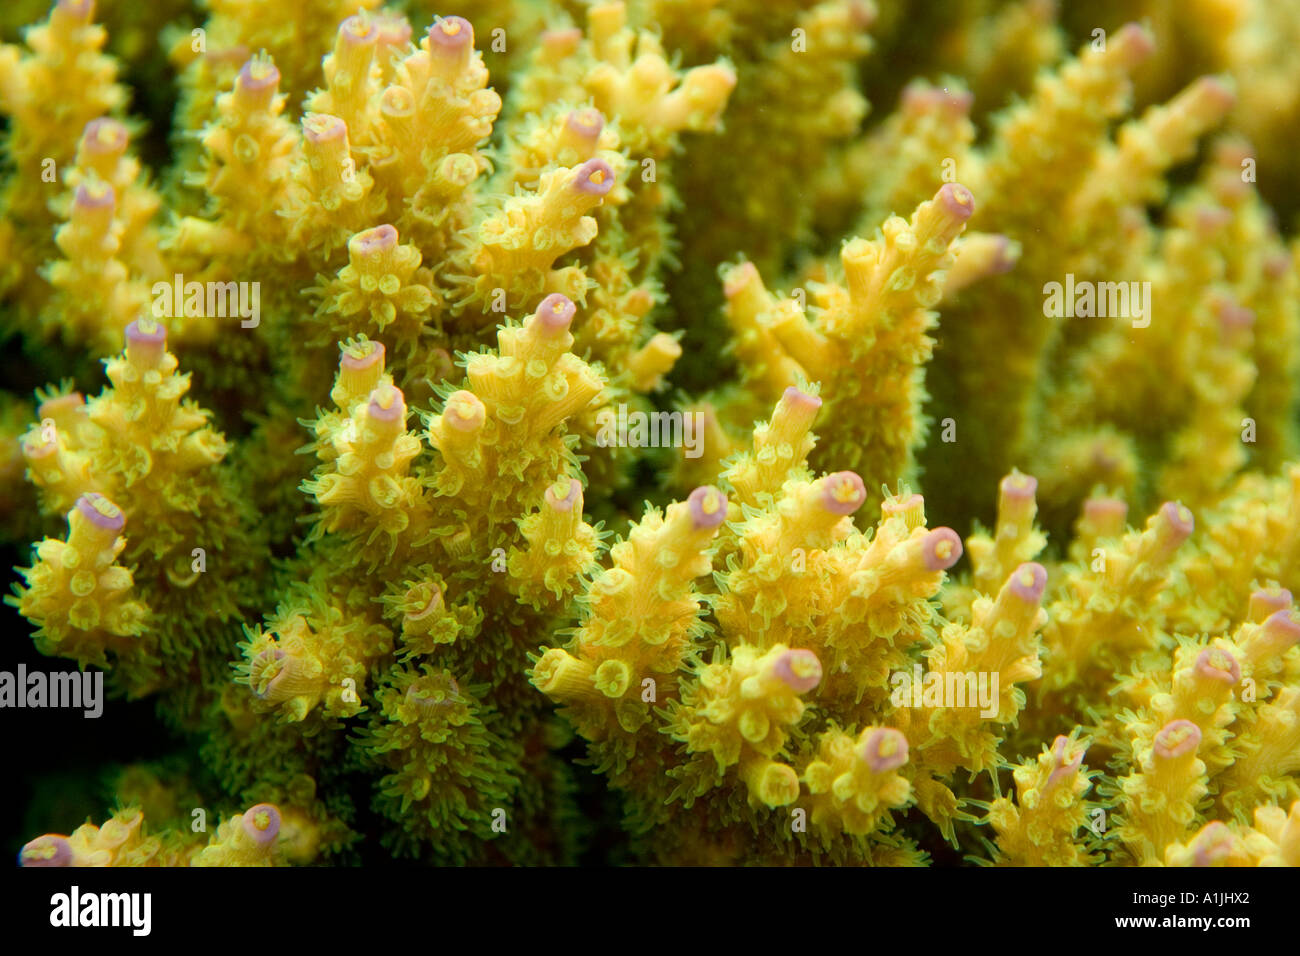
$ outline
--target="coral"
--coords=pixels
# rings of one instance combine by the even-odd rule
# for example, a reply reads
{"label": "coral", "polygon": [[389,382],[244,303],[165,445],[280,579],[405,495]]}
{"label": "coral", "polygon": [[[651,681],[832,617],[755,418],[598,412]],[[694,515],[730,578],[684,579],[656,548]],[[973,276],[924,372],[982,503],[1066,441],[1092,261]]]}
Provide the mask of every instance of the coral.
{"label": "coral", "polygon": [[105,724],[126,707],[154,707],[168,756],[115,769],[95,824],[26,841],[18,860],[27,866],[283,866],[404,860],[447,865],[646,863],[681,865],[1292,866],[1300,855],[1300,264],[1292,194],[1300,78],[1287,46],[1300,24],[1297,2],[1232,4],[1155,1],[1059,11],[1047,0],[959,4],[722,0],[491,0],[381,8],[377,0],[210,1],[201,15],[167,2],[152,25],[120,5],[62,0],[1,49],[0,327],[7,338],[0,406],[0,528],[16,569],[8,604],[39,654],[105,677]]}

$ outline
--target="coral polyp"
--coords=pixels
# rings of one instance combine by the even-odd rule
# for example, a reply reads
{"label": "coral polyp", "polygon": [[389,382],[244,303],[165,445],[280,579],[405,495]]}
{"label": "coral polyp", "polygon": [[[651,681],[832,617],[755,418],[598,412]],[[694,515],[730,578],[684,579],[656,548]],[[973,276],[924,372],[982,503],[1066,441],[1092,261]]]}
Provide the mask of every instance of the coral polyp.
{"label": "coral polyp", "polygon": [[45,14],[15,2],[0,17],[0,112],[7,118],[0,209],[0,318],[7,356],[0,400],[0,530],[15,565],[3,706],[26,708],[42,758],[71,743],[39,730],[45,707],[81,705],[102,679],[104,727],[148,709],[159,727],[153,750],[105,747],[75,782],[22,758],[31,808],[13,842],[22,866],[209,866],[648,863],[678,865],[1274,866],[1300,864],[1300,292],[1295,194],[1300,72],[1283,39],[1300,35],[1297,0],[1230,4],[981,2],[571,0],[301,0],[295,4],[162,1],[144,19],[131,3],[58,0]]}

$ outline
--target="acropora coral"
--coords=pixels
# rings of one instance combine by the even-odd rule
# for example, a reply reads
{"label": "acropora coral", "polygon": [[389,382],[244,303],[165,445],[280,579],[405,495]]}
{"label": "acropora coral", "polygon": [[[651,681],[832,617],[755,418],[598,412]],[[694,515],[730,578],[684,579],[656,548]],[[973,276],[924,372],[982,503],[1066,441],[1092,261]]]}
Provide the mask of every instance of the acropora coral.
{"label": "acropora coral", "polygon": [[130,3],[63,0],[6,7],[0,58],[4,161],[0,200],[0,318],[7,356],[0,405],[0,528],[16,569],[4,659],[45,674],[102,670],[109,700],[85,732],[104,742],[76,776],[41,777],[71,740],[41,729],[46,696],[10,683],[0,720],[22,705],[35,740],[20,773],[29,808],[12,846],[24,866],[235,866],[379,863],[398,857],[433,864],[1275,866],[1300,864],[1300,311],[1298,0],[1057,4],[1049,0],[695,0],[329,0]]}

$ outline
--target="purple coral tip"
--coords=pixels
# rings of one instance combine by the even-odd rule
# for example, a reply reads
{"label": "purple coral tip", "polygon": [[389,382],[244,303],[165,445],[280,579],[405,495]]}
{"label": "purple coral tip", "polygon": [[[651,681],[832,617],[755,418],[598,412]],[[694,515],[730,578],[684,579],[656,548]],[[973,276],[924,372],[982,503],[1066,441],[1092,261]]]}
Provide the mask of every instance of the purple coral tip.
{"label": "purple coral tip", "polygon": [[1237,98],[1230,78],[1217,76],[1203,76],[1197,82],[1197,88],[1214,103],[1218,110],[1226,114],[1235,106]]}
{"label": "purple coral tip", "polygon": [[1179,543],[1190,536],[1195,526],[1194,517],[1191,511],[1179,503],[1175,502],[1166,502],[1161,506],[1160,513],[1173,530]]}
{"label": "purple coral tip", "polygon": [[576,27],[550,29],[543,32],[539,38],[542,46],[550,53],[560,55],[566,55],[575,51],[583,38],[583,31]]}
{"label": "purple coral tip", "polygon": [[792,649],[780,655],[774,664],[774,673],[779,679],[794,691],[801,694],[811,690],[818,686],[823,676],[822,666],[816,654],[809,649]]}
{"label": "purple coral tip", "polygon": [[250,686],[255,696],[262,700],[268,699],[277,682],[285,672],[286,651],[278,647],[269,647],[259,653],[250,664]]}
{"label": "purple coral tip", "polygon": [[105,531],[119,533],[125,525],[125,515],[117,506],[102,494],[90,492],[79,497],[76,503],[76,510],[96,527]]}
{"label": "purple coral tip", "polygon": [[1194,848],[1193,859],[1196,867],[1209,867],[1231,856],[1234,842],[1232,833],[1229,827],[1221,821],[1212,821],[1203,828],[1194,840]]}
{"label": "purple coral tip", "polygon": [[1198,655],[1195,665],[1195,671],[1200,677],[1234,686],[1241,678],[1240,665],[1232,653],[1220,648],[1207,648]]}
{"label": "purple coral tip", "polygon": [[408,688],[405,695],[407,702],[415,706],[426,714],[452,706],[460,700],[459,687],[458,682],[449,674],[443,673],[423,677],[413,682]]}
{"label": "purple coral tip", "polygon": [[[38,417],[43,419],[69,410],[75,412],[83,408],[85,404],[84,396],[79,392],[75,391],[46,400],[38,406]],[[1287,605],[1282,606],[1289,606],[1289,591]]]}
{"label": "purple coral tip", "polygon": [[896,769],[907,763],[909,752],[907,739],[899,730],[892,728],[878,728],[871,732],[861,748],[860,756],[875,773],[885,773]]}
{"label": "purple coral tip", "polygon": [[362,371],[383,364],[385,356],[385,348],[382,343],[374,340],[367,340],[352,347],[344,348],[341,355],[340,364],[341,369],[356,372]]}
{"label": "purple coral tip", "polygon": [[604,128],[605,121],[602,112],[593,108],[570,111],[566,119],[565,126],[568,131],[582,140],[595,144]]}
{"label": "purple coral tip", "polygon": [[1131,66],[1135,66],[1154,52],[1155,46],[1154,38],[1150,31],[1139,24],[1134,22],[1130,22],[1122,27],[1113,40],[1114,44],[1119,47],[1124,54],[1124,61]]}
{"label": "purple coral tip", "polygon": [[[1263,624],[1263,630],[1273,639],[1287,647],[1300,643],[1300,623],[1295,612],[1288,607],[1277,611],[1268,617]],[[1290,600],[1289,591],[1287,595],[1289,606]]]}
{"label": "purple coral tip", "polygon": [[965,115],[970,111],[974,100],[973,94],[965,90],[944,88],[933,86],[921,79],[909,84],[903,91],[900,102],[904,109],[914,113],[924,113],[941,110],[955,116]]}
{"label": "purple coral tip", "polygon": [[1035,495],[1038,483],[1035,477],[1015,472],[1003,478],[1000,484],[1000,491],[1006,498],[1017,501],[1032,501]]}
{"label": "purple coral tip", "polygon": [[821,408],[823,401],[820,397],[806,393],[793,386],[788,386],[783,393],[782,400],[786,404],[811,411],[815,411]]}
{"label": "purple coral tip", "polygon": [[1222,329],[1226,332],[1249,330],[1254,325],[1256,316],[1254,310],[1241,305],[1229,298],[1222,298],[1215,305],[1215,313]]}
{"label": "purple coral tip", "polygon": [[459,431],[466,432],[475,430],[482,426],[486,417],[486,410],[481,400],[471,392],[464,390],[451,393],[446,403],[443,419],[449,426]]}
{"label": "purple coral tip", "polygon": [[580,500],[582,488],[580,480],[573,478],[561,478],[547,488],[544,494],[544,499],[547,505],[552,509],[559,512],[568,512],[572,510],[576,502]]}
{"label": "purple coral tip", "polygon": [[1289,609],[1293,601],[1292,593],[1288,589],[1282,588],[1261,588],[1252,593],[1249,604],[1249,615],[1252,620],[1259,621],[1263,620],[1275,612]]}
{"label": "purple coral tip", "polygon": [[826,476],[822,481],[821,501],[827,511],[837,515],[849,515],[855,513],[866,501],[866,492],[862,477],[851,471],[843,471]]}
{"label": "purple coral tip", "polygon": [[1190,720],[1178,719],[1166,724],[1156,735],[1154,741],[1154,754],[1163,759],[1175,759],[1195,752],[1200,745],[1202,734],[1200,728]]}
{"label": "purple coral tip", "polygon": [[407,410],[402,391],[391,385],[381,385],[372,392],[369,399],[367,410],[369,417],[376,420],[389,423],[396,422],[404,422]]}
{"label": "purple coral tip", "polygon": [[431,582],[421,582],[408,589],[405,599],[419,605],[414,611],[408,611],[405,615],[406,620],[414,622],[422,620],[427,617],[442,609],[445,603],[442,588]]}
{"label": "purple coral tip", "polygon": [[990,274],[995,275],[1006,274],[1014,268],[1018,260],[1018,254],[1013,251],[1012,241],[1007,235],[998,234],[993,237],[996,242],[996,247],[989,270]]}
{"label": "purple coral tip", "polygon": [[689,512],[695,528],[701,530],[712,529],[720,526],[727,516],[728,504],[725,495],[712,486],[701,486],[692,491],[688,499]]}
{"label": "purple coral tip", "polygon": [[115,206],[115,192],[112,186],[100,181],[92,181],[80,184],[76,190],[74,202],[77,208],[84,211],[107,209],[112,210]]}
{"label": "purple coral tip", "polygon": [[946,570],[954,565],[962,556],[963,548],[959,535],[951,528],[941,527],[928,532],[922,544],[923,561],[927,570],[932,571]]}
{"label": "purple coral tip", "polygon": [[305,138],[310,143],[317,145],[345,140],[347,136],[347,128],[345,123],[340,117],[319,113],[313,113],[303,119],[302,124]]}
{"label": "purple coral tip", "polygon": [[63,15],[81,20],[85,24],[89,23],[93,16],[94,8],[94,0],[58,0],[55,6],[56,10]]}
{"label": "purple coral tip", "polygon": [[378,40],[381,32],[369,16],[355,15],[346,18],[340,26],[340,36],[351,45],[360,46],[374,45]]}
{"label": "purple coral tip", "polygon": [[268,57],[260,56],[255,56],[244,64],[238,75],[238,84],[246,92],[263,92],[269,90],[274,91],[278,86],[281,77],[278,69]]}
{"label": "purple coral tip", "polygon": [[1062,735],[1058,735],[1053,742],[1051,753],[1053,767],[1046,782],[1046,788],[1054,787],[1063,780],[1074,775],[1081,766],[1085,750],[1081,748],[1075,756],[1067,761],[1067,755],[1070,739]]}
{"label": "purple coral tip", "polygon": [[539,305],[535,313],[536,317],[542,328],[551,333],[558,333],[568,329],[576,313],[576,308],[573,302],[565,295],[558,293],[554,293],[547,296]]}
{"label": "purple coral tip", "polygon": [[430,49],[434,51],[459,54],[473,47],[474,39],[474,31],[469,21],[459,16],[449,16],[442,18],[430,28],[428,33]]}
{"label": "purple coral tip", "polygon": [[397,230],[390,224],[383,224],[355,234],[349,242],[349,251],[356,255],[362,256],[375,255],[389,251],[396,247],[399,238]]}
{"label": "purple coral tip", "polygon": [[1107,524],[1126,522],[1128,506],[1122,499],[1105,497],[1088,498],[1084,504],[1084,514],[1089,521]]}
{"label": "purple coral tip", "polygon": [[18,864],[22,867],[64,867],[71,866],[73,861],[73,852],[70,843],[66,837],[58,834],[45,834],[30,841],[21,848],[18,857]]}
{"label": "purple coral tip", "polygon": [[969,219],[975,210],[974,195],[963,185],[956,183],[945,183],[938,192],[937,199],[941,206],[954,218],[963,222]]}
{"label": "purple coral tip", "polygon": [[244,832],[260,847],[268,846],[274,841],[279,832],[281,824],[281,815],[275,804],[263,803],[252,807],[243,814],[242,823]]}
{"label": "purple coral tip", "polygon": [[744,261],[731,268],[726,274],[723,287],[724,297],[728,299],[732,299],[751,283],[761,281],[756,266],[752,262]]}
{"label": "purple coral tip", "polygon": [[128,134],[125,126],[119,121],[109,118],[99,118],[89,122],[84,129],[83,142],[87,151],[93,155],[110,155],[123,152],[126,148],[128,141]]}
{"label": "purple coral tip", "polygon": [[126,328],[125,335],[128,353],[132,355],[136,354],[153,359],[160,358],[166,346],[167,334],[165,326],[147,317],[132,321]]}
{"label": "purple coral tip", "polygon": [[608,163],[598,158],[593,158],[580,165],[576,171],[574,182],[574,188],[580,192],[599,197],[607,195],[612,189],[615,183],[614,174]]}
{"label": "purple coral tip", "polygon": [[1039,604],[1042,599],[1047,581],[1047,571],[1042,565],[1036,562],[1028,562],[1020,565],[1012,574],[1008,580],[1007,585],[1013,595],[1030,604]]}

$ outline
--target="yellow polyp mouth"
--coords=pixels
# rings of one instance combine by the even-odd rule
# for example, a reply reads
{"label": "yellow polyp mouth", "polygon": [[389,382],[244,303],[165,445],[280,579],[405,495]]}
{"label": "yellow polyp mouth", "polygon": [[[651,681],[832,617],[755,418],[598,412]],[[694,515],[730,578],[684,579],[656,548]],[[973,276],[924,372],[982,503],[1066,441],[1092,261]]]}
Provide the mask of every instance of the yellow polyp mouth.
{"label": "yellow polyp mouth", "polygon": [[600,185],[605,181],[605,175],[603,170],[595,170],[589,177],[589,182],[590,182],[596,185]]}
{"label": "yellow polyp mouth", "polygon": [[470,425],[477,424],[481,419],[480,405],[464,400],[460,400],[449,406],[449,412],[456,421]]}
{"label": "yellow polyp mouth", "polygon": [[876,750],[879,757],[884,758],[888,758],[892,757],[899,752],[899,740],[895,735],[889,734],[883,734],[878,738]]}
{"label": "yellow polyp mouth", "polygon": [[318,114],[310,117],[304,121],[304,126],[311,132],[320,136],[324,136],[336,130],[341,121],[334,117]]}
{"label": "yellow polyp mouth", "polygon": [[833,490],[833,495],[836,501],[843,504],[849,504],[858,500],[859,496],[857,489],[854,483],[848,480],[841,480]]}
{"label": "yellow polyp mouth", "polygon": [[374,353],[374,343],[369,340],[365,340],[349,345],[345,346],[344,350],[346,355],[356,360],[360,360],[368,357]]}
{"label": "yellow polyp mouth", "polygon": [[272,823],[272,817],[268,812],[263,810],[254,815],[252,821],[252,825],[258,830],[264,832],[269,829]]}
{"label": "yellow polyp mouth", "polygon": [[1018,578],[1019,583],[1023,588],[1028,589],[1032,588],[1035,584],[1035,575],[1030,571],[1022,571]]}
{"label": "yellow polyp mouth", "polygon": [[1212,649],[1206,660],[1207,665],[1211,668],[1230,675],[1234,661],[1230,660],[1222,650],[1216,649]]}
{"label": "yellow polyp mouth", "polygon": [[150,318],[146,317],[142,317],[137,320],[137,329],[142,333],[146,335],[152,335],[156,333],[158,329],[158,324]]}
{"label": "yellow polyp mouth", "polygon": [[962,206],[967,206],[971,205],[973,199],[972,195],[968,190],[960,189],[953,189],[952,195],[955,202]]}
{"label": "yellow polyp mouth", "polygon": [[396,399],[396,389],[388,389],[380,393],[375,399],[375,403],[382,409],[389,410],[394,406]]}
{"label": "yellow polyp mouth", "polygon": [[953,546],[951,542],[947,540],[942,540],[935,545],[934,550],[935,556],[941,559],[947,559],[953,552]]}
{"label": "yellow polyp mouth", "polygon": [[109,124],[101,124],[98,129],[96,135],[96,139],[101,145],[108,146],[116,145],[121,140],[120,131],[120,127]]}
{"label": "yellow polyp mouth", "polygon": [[400,87],[388,87],[381,98],[381,109],[385,109],[395,113],[403,114],[413,109],[413,99],[411,94],[406,90]]}
{"label": "yellow polyp mouth", "polygon": [[820,664],[814,655],[795,654],[789,662],[790,671],[800,679],[806,679],[820,674]]}
{"label": "yellow polyp mouth", "polygon": [[720,508],[720,497],[715,493],[710,493],[703,496],[700,506],[702,512],[707,515],[711,515],[717,513]]}
{"label": "yellow polyp mouth", "polygon": [[101,515],[110,519],[119,517],[121,513],[120,509],[108,499],[101,496],[88,499],[88,503]]}
{"label": "yellow polyp mouth", "polygon": [[551,487],[551,492],[554,497],[563,501],[567,497],[571,487],[568,479],[558,479]]}
{"label": "yellow polyp mouth", "polygon": [[262,50],[258,55],[253,58],[250,67],[249,73],[252,78],[258,80],[262,80],[271,75],[274,65],[270,57]]}
{"label": "yellow polyp mouth", "polygon": [[363,39],[374,33],[374,28],[366,11],[363,8],[353,19],[351,31],[357,38]]}
{"label": "yellow polyp mouth", "polygon": [[444,20],[438,26],[446,36],[452,37],[456,36],[460,33],[462,28],[458,22],[448,20]]}

